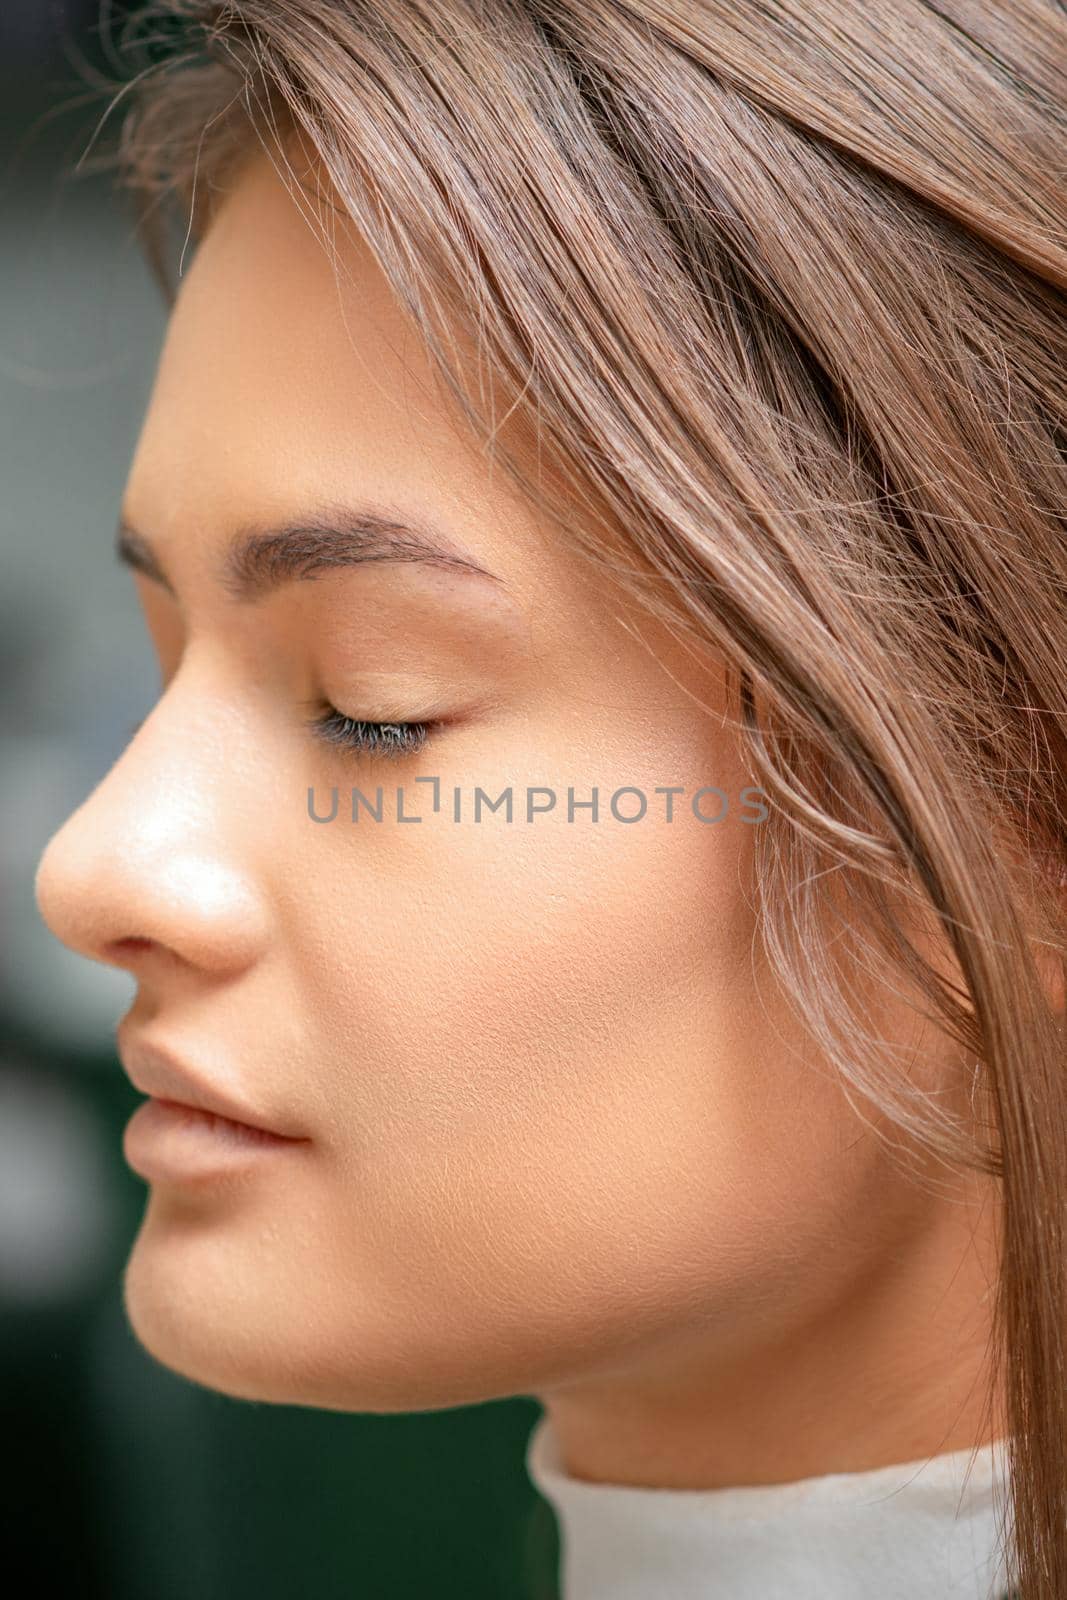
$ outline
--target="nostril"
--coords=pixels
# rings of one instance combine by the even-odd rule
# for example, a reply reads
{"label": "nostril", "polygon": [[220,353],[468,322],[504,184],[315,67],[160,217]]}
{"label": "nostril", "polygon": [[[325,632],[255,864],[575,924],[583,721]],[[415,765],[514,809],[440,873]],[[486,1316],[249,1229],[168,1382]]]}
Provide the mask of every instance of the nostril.
{"label": "nostril", "polygon": [[137,936],[131,936],[109,941],[108,947],[109,953],[113,959],[119,962],[136,956],[153,948],[155,941],[149,938]]}

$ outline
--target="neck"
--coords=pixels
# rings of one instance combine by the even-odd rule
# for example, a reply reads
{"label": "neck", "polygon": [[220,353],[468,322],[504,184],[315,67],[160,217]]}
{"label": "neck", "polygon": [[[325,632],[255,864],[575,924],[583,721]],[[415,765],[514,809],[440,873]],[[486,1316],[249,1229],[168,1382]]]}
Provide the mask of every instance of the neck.
{"label": "neck", "polygon": [[993,1180],[970,1174],[957,1178],[952,1197],[929,1208],[923,1227],[914,1229],[859,1280],[784,1319],[782,1302],[676,1330],[610,1371],[555,1385],[538,1395],[556,1433],[563,1470],[586,1481],[636,1486],[703,1489],[781,1483],[833,1473],[856,1472],[984,1445],[1002,1433],[1000,1392],[989,1362],[997,1265],[997,1203]]}

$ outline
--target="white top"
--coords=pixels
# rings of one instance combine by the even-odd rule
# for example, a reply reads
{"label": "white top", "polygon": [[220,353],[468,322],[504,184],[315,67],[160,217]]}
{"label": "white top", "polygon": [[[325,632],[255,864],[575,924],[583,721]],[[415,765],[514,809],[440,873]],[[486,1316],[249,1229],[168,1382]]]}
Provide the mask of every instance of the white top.
{"label": "white top", "polygon": [[525,1457],[529,1477],[556,1514],[561,1546],[560,1579],[562,1600],[1001,1600],[1007,1589],[1004,1561],[996,1549],[998,1526],[1008,1515],[1005,1446],[999,1438],[979,1448],[968,1476],[969,1449],[857,1473],[838,1473],[776,1485],[683,1490],[590,1483],[563,1473],[557,1435],[545,1411],[530,1434]]}

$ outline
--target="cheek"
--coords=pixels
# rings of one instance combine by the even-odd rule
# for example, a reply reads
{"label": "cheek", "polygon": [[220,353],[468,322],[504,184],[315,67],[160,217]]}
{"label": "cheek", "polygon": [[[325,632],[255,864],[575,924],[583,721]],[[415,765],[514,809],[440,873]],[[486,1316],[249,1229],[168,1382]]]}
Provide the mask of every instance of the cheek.
{"label": "cheek", "polygon": [[[387,1069],[376,1087],[387,1100],[392,1085],[417,1119],[420,1092],[437,1102],[451,1081],[504,1117],[519,1115],[526,1101],[617,1076],[620,1061],[641,1074],[684,1060],[695,1079],[750,1014],[747,991],[755,921],[752,865],[755,827],[744,821],[740,792],[750,780],[738,759],[717,758],[715,779],[731,800],[722,822],[695,819],[688,798],[708,780],[698,754],[707,741],[706,721],[639,740],[624,723],[594,747],[588,729],[560,716],[552,741],[536,751],[518,735],[495,746],[493,772],[474,770],[453,755],[435,815],[429,788],[382,774],[357,785],[369,796],[382,778],[385,819],[352,821],[343,784],[336,821],[322,828],[308,821],[299,849],[285,852],[295,871],[284,901],[284,947],[297,963],[300,1013],[331,1024],[345,1040],[355,1031]],[[613,816],[609,798],[626,785],[647,796],[647,813],[632,823]],[[485,808],[476,821],[472,798],[477,785],[494,798],[509,784],[514,792],[513,822]],[[527,819],[527,785],[549,785],[557,797],[554,811]],[[415,1124],[396,1129],[405,1139],[447,1139],[449,1129]],[[599,789],[599,820],[579,804],[568,821],[568,786],[579,803]],[[409,826],[396,822],[396,784],[404,786],[405,810],[423,819]],[[658,785],[680,784],[670,823]],[[638,798],[630,792],[618,800],[622,817],[636,815]],[[453,782],[462,791],[462,820],[452,817]]]}
{"label": "cheek", "polygon": [[321,1029],[333,1030],[343,1050],[357,1036],[366,1065],[377,1064],[364,1089],[397,1109],[396,1134],[406,1142],[454,1142],[457,1128],[419,1114],[423,1095],[429,1112],[450,1092],[461,1105],[509,1120],[540,1102],[542,1095],[602,1093],[634,1073],[645,1083],[661,1069],[683,1093],[688,1078],[707,1089],[706,1065],[729,1050],[751,1017],[748,992],[754,917],[743,887],[753,830],[736,821],[705,828],[688,816],[673,823],[566,820],[565,812],[527,821],[484,814],[480,823],[427,814],[417,827],[338,820],[326,845],[332,864],[309,871],[299,931],[286,936],[298,964],[301,992],[294,1004]]}
{"label": "cheek", "polygon": [[753,952],[752,828],[734,817],[714,826],[544,819],[455,824],[425,808],[422,824],[303,824],[274,852],[285,877],[270,885],[278,922],[274,954],[261,965],[255,1006],[244,997],[245,1044],[313,1140],[305,1161],[274,1170],[224,1211],[155,1198],[128,1272],[128,1311],[143,1341],[181,1371],[234,1394],[366,1410],[430,1409],[540,1390],[658,1350],[681,1359],[688,1340],[723,1360],[837,1297],[895,1223],[885,1163],[825,1069],[801,1045],[794,1020]]}
{"label": "cheek", "polygon": [[798,1213],[816,1246],[825,1240],[845,1110],[835,1090],[784,1044],[791,1028],[766,975],[752,972],[753,913],[748,884],[753,828],[735,819],[705,827],[690,818],[667,825],[485,819],[479,825],[427,818],[422,824],[370,841],[342,823],[327,848],[346,847],[360,902],[344,893],[345,872],[332,873],[297,950],[330,952],[326,960],[302,961],[297,1009],[313,1021],[312,1057],[335,1140],[325,1170],[336,1178],[335,1242],[348,1271],[356,1256],[396,1307],[439,1307],[438,1336],[469,1345],[471,1296],[528,1358],[539,1336],[553,1355],[601,1341],[606,1355],[620,1341],[674,1322],[692,1308],[739,1307],[738,1294],[771,1299],[807,1254]]}

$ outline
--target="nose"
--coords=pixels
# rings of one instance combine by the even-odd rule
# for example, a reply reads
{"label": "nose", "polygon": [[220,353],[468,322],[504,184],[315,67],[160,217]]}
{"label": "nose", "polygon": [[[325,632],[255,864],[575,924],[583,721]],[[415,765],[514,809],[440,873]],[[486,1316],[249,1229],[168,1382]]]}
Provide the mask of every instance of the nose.
{"label": "nose", "polygon": [[34,891],[42,920],[62,943],[89,959],[139,972],[175,960],[213,976],[230,975],[251,965],[262,951],[267,935],[266,903],[251,857],[247,793],[248,763],[220,761],[220,734],[207,707],[174,700],[166,694],[105,778],[51,838],[38,864]]}

